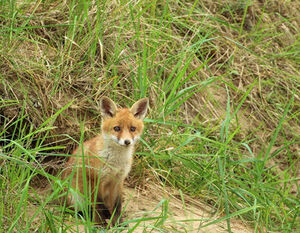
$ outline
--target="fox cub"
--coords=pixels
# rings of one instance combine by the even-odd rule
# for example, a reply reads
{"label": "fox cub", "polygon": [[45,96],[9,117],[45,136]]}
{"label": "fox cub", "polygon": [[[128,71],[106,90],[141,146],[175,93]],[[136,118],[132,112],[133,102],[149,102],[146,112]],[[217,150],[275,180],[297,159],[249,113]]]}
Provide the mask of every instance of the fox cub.
{"label": "fox cub", "polygon": [[[63,180],[71,178],[71,188],[68,193],[67,200],[67,205],[80,210],[88,200],[94,221],[99,224],[105,224],[105,219],[112,218],[112,224],[114,225],[121,221],[120,217],[121,213],[121,198],[123,183],[131,168],[135,142],[139,140],[144,127],[143,120],[147,112],[148,104],[148,98],[143,98],[138,101],[130,108],[118,108],[112,100],[107,97],[102,97],[100,101],[100,109],[102,117],[102,134],[95,137],[83,143],[82,147],[76,148],[66,163],[62,176]],[[89,200],[85,199],[87,195]]]}

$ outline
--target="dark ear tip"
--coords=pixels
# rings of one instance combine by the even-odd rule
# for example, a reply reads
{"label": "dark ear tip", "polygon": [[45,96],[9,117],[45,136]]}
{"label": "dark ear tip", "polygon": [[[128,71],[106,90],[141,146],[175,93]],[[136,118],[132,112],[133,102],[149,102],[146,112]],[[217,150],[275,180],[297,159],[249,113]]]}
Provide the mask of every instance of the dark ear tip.
{"label": "dark ear tip", "polygon": [[149,98],[147,97],[145,97],[141,99],[142,102],[146,102],[149,103]]}
{"label": "dark ear tip", "polygon": [[146,97],[145,97],[141,99],[137,102],[139,103],[142,108],[142,106],[146,107],[147,110],[149,103],[149,99]]}
{"label": "dark ear tip", "polygon": [[109,97],[106,96],[102,96],[100,99],[100,106],[109,106],[112,101]]}
{"label": "dark ear tip", "polygon": [[110,100],[110,98],[106,96],[102,96],[100,99],[101,102],[106,100]]}

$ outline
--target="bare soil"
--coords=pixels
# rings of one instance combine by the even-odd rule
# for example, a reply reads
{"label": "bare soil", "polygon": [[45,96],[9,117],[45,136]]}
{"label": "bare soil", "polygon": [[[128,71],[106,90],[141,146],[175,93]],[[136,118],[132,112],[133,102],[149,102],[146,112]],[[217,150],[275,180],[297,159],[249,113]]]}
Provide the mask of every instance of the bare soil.
{"label": "bare soil", "polygon": [[[200,227],[223,216],[212,213],[214,212],[213,208],[199,200],[190,197],[181,193],[177,190],[172,189],[168,187],[164,187],[153,183],[149,184],[142,189],[138,187],[136,188],[125,187],[124,192],[124,199],[123,206],[125,209],[125,219],[130,220],[145,218],[158,217],[164,214],[165,203],[167,206],[166,221],[163,224],[163,230],[158,226],[156,231],[155,226],[162,218],[146,221],[142,221],[134,231],[138,233],[147,231],[156,232],[195,232],[199,233],[218,232],[228,232],[226,220],[203,228]],[[246,233],[254,232],[251,228],[239,220],[235,219],[231,219],[231,232]],[[71,227],[69,232],[85,232],[85,228],[83,224]],[[137,221],[129,224],[131,228],[135,226]],[[42,193],[46,193],[44,189]]]}
{"label": "bare soil", "polygon": [[[186,195],[181,195],[179,191],[166,187],[162,187],[156,184],[149,184],[146,189],[140,190],[141,189],[125,188],[125,201],[127,216],[128,219],[132,219],[144,216],[160,216],[162,212],[162,208],[160,204],[162,200],[168,200],[168,217],[164,225],[166,227],[165,232],[227,232],[227,226],[225,221],[202,228],[200,227],[222,216],[213,215],[213,209],[199,200],[194,199]],[[254,232],[248,226],[237,220],[233,219],[231,222],[231,227],[233,232]],[[154,222],[145,222],[138,227],[135,232],[143,232],[144,227],[149,225]]]}

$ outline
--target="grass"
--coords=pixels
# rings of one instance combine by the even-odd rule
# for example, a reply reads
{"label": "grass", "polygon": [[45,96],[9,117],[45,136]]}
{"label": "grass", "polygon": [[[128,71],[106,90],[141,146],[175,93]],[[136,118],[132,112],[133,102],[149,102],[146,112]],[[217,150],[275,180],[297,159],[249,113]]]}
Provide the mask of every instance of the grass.
{"label": "grass", "polygon": [[[36,1],[0,2],[0,165],[0,229],[10,232],[50,231],[54,232],[79,231],[78,224],[83,224],[86,231],[94,229],[90,220],[70,215],[64,206],[53,204],[67,184],[56,175],[62,166],[63,158],[71,151],[83,135],[88,139],[100,131],[98,100],[103,95],[109,96],[122,105],[130,105],[140,97],[149,96],[151,106],[143,139],[138,148],[134,166],[129,179],[142,186],[151,180],[163,186],[170,187],[212,207],[220,218],[200,220],[196,231],[205,230],[207,226],[226,221],[228,233],[232,231],[232,218],[239,219],[257,232],[295,232],[299,227],[299,69],[299,22],[297,1],[286,3],[277,0],[261,1],[167,1]],[[153,206],[152,216],[129,219],[131,233],[144,224],[145,231],[172,231],[168,224],[170,208],[167,200],[162,200],[156,210]],[[51,194],[41,195],[35,185],[38,180],[55,185]]]}

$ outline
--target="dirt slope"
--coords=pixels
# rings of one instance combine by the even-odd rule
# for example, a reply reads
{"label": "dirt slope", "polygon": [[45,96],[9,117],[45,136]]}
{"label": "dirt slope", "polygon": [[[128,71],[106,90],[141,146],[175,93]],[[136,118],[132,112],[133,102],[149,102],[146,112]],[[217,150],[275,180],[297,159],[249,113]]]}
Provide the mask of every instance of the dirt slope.
{"label": "dirt slope", "polygon": [[[125,188],[125,203],[128,203],[126,208],[127,210],[127,218],[131,219],[144,216],[160,216],[163,208],[159,204],[163,199],[168,200],[168,217],[164,225],[166,226],[165,232],[227,232],[226,221],[199,229],[199,225],[203,225],[216,219],[221,216],[212,216],[213,210],[208,206],[188,196],[183,195],[184,203],[181,199],[180,192],[172,189],[159,186],[155,184],[152,184],[147,186],[147,190],[141,190],[130,188]],[[248,227],[237,220],[231,220],[231,227],[233,232],[254,232]],[[135,232],[143,232],[144,226],[148,226],[150,222],[142,223],[139,229],[138,227]],[[185,220],[190,220],[187,222],[183,221]]]}
{"label": "dirt slope", "polygon": [[[161,220],[150,220],[141,222],[134,232],[138,233],[143,232],[155,232],[195,232],[200,233],[227,232],[227,226],[225,221],[202,228],[199,229],[199,227],[220,217],[220,216],[210,214],[213,212],[212,208],[197,200],[183,194],[184,204],[181,198],[180,192],[172,189],[153,184],[149,184],[146,189],[142,189],[125,187],[124,192],[124,207],[126,208],[125,217],[127,220],[131,219],[135,219],[143,217],[160,217],[163,213],[165,205],[161,205],[165,199],[167,204],[168,202],[166,222],[163,223],[163,230],[158,225],[156,230],[154,227],[155,223]],[[250,233],[254,231],[237,219],[231,219],[231,226],[232,232],[245,233]],[[82,233],[86,231],[83,225],[71,228],[69,232],[78,232]],[[133,227],[136,223],[130,223],[130,227]]]}

